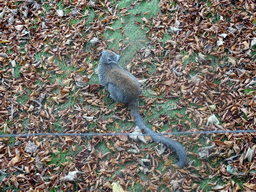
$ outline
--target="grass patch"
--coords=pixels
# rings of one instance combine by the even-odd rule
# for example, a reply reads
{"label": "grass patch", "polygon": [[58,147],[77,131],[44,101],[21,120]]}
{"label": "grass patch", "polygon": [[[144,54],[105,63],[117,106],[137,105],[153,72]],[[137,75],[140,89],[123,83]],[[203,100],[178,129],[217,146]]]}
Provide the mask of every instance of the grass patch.
{"label": "grass patch", "polygon": [[70,25],[75,25],[79,23],[79,20],[75,18],[70,20]]}
{"label": "grass patch", "polygon": [[255,90],[254,89],[250,89],[248,88],[244,90],[244,92],[246,95],[251,94],[255,94]]}
{"label": "grass patch", "polygon": [[[99,147],[101,153],[104,154],[108,152],[110,152],[112,151],[108,148],[105,140],[104,140],[98,144],[97,147]],[[114,144],[112,143],[111,143],[112,145]]]}
{"label": "grass patch", "polygon": [[61,133],[66,129],[64,128],[66,127],[62,126],[62,122],[63,121],[59,120],[55,122],[54,123],[52,129],[53,130],[58,132]]}
{"label": "grass patch", "polygon": [[19,79],[20,77],[20,71],[22,66],[18,64],[18,66],[17,64],[15,68],[14,69],[14,74],[16,79]]}
{"label": "grass patch", "polygon": [[32,92],[29,90],[28,89],[26,94],[23,94],[17,98],[17,102],[21,104],[21,105],[25,104],[28,100],[29,98],[29,94]]}
{"label": "grass patch", "polygon": [[[148,19],[157,14],[160,10],[158,6],[158,1],[154,0],[149,2],[140,2],[135,5],[133,9],[129,9],[126,13],[131,13],[127,17],[122,14],[117,15],[122,18],[122,23],[120,19],[116,20],[111,26],[116,31],[114,32],[107,30],[103,35],[107,40],[114,39],[112,44],[109,43],[109,49],[115,49],[119,50],[120,46],[118,45],[127,46],[127,47],[123,53],[120,61],[121,65],[127,65],[132,59],[137,50],[147,47],[148,39],[147,41],[146,33],[148,29],[145,24],[141,18],[144,17]],[[135,2],[131,0],[126,0],[118,2],[119,8],[124,8],[124,7],[128,8]],[[145,12],[151,10],[147,15],[143,15]],[[134,23],[139,22],[142,25],[140,26]],[[141,16],[134,16],[137,14],[141,14]],[[123,37],[122,33],[126,34]]]}
{"label": "grass patch", "polygon": [[7,143],[11,146],[13,146],[15,144],[16,140],[14,137],[10,137],[9,139],[9,143]]}
{"label": "grass patch", "polygon": [[28,126],[30,122],[30,119],[23,119],[25,120],[21,121],[21,125],[23,126],[23,128],[29,127]]}
{"label": "grass patch", "polygon": [[71,150],[73,149],[69,149],[69,151],[64,152],[60,150],[59,149],[59,153],[56,154],[52,153],[51,155],[52,161],[51,159],[50,164],[58,165],[62,165],[61,164],[66,162],[70,162],[71,160],[65,157],[69,157],[73,155],[75,153]]}
{"label": "grass patch", "polygon": [[48,14],[50,12],[50,8],[51,8],[50,4],[46,3],[45,4],[44,2],[43,7],[47,12]]}
{"label": "grass patch", "polygon": [[218,183],[219,185],[223,185],[226,184],[217,177],[215,177],[210,179],[205,179],[200,182],[199,185],[203,191],[212,191],[212,186],[209,185],[209,183],[219,182]]}

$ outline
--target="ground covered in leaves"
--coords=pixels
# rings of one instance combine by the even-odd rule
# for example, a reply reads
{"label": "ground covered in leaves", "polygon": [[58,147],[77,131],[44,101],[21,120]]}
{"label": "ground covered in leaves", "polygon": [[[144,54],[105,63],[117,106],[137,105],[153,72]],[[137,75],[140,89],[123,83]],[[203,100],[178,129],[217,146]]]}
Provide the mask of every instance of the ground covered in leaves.
{"label": "ground covered in leaves", "polygon": [[[97,64],[102,50],[110,48],[124,56],[129,56],[129,62],[123,65],[137,77],[148,94],[140,98],[140,109],[147,122],[154,130],[162,132],[233,130],[254,130],[256,126],[256,98],[255,94],[256,74],[256,2],[251,0],[230,1],[226,0],[202,1],[181,0],[123,1],[66,0],[60,1],[32,0],[16,1],[0,1],[0,127],[1,135],[31,133],[111,133],[120,132],[133,133],[134,127],[129,110],[120,104],[112,104],[105,89],[100,87],[97,75]],[[205,135],[199,134],[172,137],[180,142],[187,150],[189,165],[182,169],[175,168],[175,156],[169,148],[163,152],[155,149],[156,144],[142,144],[125,136],[63,137],[44,136],[30,137],[0,137],[0,191],[33,191],[47,189],[53,191],[112,191],[112,182],[118,182],[124,190],[131,191],[227,191],[256,190],[256,159],[255,155],[256,141],[256,133],[226,133]],[[138,44],[143,45],[131,54],[126,51]],[[151,3],[155,2],[158,12],[153,15]],[[136,27],[139,29],[135,33],[125,31]],[[138,8],[145,11],[134,13]],[[114,36],[118,33],[122,34],[120,38]],[[118,21],[121,27],[114,27]],[[132,18],[136,19],[131,23]]]}

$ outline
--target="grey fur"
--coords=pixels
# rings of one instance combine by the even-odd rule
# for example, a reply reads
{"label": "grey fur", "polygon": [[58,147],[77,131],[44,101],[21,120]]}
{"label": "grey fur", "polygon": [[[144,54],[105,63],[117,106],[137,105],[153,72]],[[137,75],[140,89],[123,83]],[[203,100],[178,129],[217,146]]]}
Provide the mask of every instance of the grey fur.
{"label": "grey fur", "polygon": [[102,55],[99,62],[98,69],[98,74],[101,85],[105,86],[109,92],[112,99],[118,102],[127,103],[130,108],[136,124],[139,128],[144,130],[142,133],[149,134],[154,142],[161,142],[167,146],[167,147],[171,148],[175,151],[178,156],[179,160],[176,164],[181,168],[187,165],[187,157],[186,152],[182,145],[178,142],[172,139],[163,136],[147,127],[142,118],[139,112],[138,107],[138,102],[140,91],[140,86],[138,80],[130,73],[122,68],[117,64],[120,59],[120,55],[108,50],[102,52]]}

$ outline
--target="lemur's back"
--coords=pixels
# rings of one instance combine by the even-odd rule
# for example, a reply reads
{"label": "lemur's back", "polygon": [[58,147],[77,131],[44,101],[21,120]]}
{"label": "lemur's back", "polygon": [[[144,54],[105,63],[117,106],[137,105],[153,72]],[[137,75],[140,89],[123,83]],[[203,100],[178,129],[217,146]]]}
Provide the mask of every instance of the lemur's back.
{"label": "lemur's back", "polygon": [[140,88],[139,83],[137,80],[127,73],[121,68],[114,68],[109,71],[107,77],[107,82],[112,83],[115,85],[117,85],[126,95],[128,97],[132,100],[135,99],[136,101],[139,96],[140,92]]}

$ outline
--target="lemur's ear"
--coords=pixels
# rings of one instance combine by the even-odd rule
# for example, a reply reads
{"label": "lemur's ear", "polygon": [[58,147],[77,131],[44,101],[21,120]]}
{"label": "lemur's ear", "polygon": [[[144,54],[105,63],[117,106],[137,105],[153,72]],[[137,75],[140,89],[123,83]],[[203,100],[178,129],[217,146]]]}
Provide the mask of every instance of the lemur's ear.
{"label": "lemur's ear", "polygon": [[117,54],[116,53],[117,58],[117,62],[120,60],[121,56]]}

